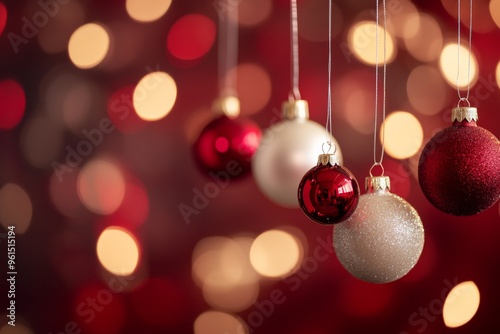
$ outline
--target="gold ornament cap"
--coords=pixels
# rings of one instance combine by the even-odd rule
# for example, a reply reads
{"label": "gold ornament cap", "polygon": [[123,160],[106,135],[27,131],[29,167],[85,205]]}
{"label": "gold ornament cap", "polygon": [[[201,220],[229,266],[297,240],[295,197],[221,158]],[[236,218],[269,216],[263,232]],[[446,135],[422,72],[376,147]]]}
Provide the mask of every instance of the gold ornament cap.
{"label": "gold ornament cap", "polygon": [[320,154],[318,158],[317,166],[321,165],[325,166],[329,164],[333,166],[336,165],[340,165],[340,159],[338,155],[334,154]]}
{"label": "gold ornament cap", "polygon": [[225,97],[220,97],[215,100],[212,105],[212,109],[215,113],[219,114],[223,114],[231,118],[235,118],[239,116],[240,112],[240,100],[235,96],[223,96]]}
{"label": "gold ornament cap", "polygon": [[294,100],[290,101],[286,101],[282,103],[282,118],[286,120],[305,120],[309,118],[309,111],[308,102],[305,100]]}
{"label": "gold ornament cap", "polygon": [[389,191],[390,189],[390,178],[387,176],[371,176],[365,178],[365,190],[369,192],[372,192],[381,190],[385,190]]}
{"label": "gold ornament cap", "polygon": [[476,123],[478,119],[478,115],[477,108],[471,107],[458,107],[452,109],[452,113],[451,120],[452,122],[456,121],[461,122],[466,120],[467,122],[476,121]]}

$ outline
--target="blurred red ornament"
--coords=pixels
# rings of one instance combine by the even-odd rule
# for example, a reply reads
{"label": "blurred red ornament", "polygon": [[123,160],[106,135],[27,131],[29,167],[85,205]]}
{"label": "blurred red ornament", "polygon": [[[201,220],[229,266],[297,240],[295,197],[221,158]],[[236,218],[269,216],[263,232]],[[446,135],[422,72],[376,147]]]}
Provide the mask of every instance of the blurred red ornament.
{"label": "blurred red ornament", "polygon": [[459,216],[467,216],[479,213],[493,206],[500,199],[500,141],[491,133],[483,128],[476,125],[477,117],[477,108],[454,108],[452,116],[453,125],[437,133],[425,146],[420,157],[418,171],[420,185],[425,196],[438,209],[449,214]]}
{"label": "blurred red ornament", "polygon": [[198,164],[204,171],[216,173],[223,171],[227,172],[232,177],[238,178],[249,174],[251,170],[251,160],[260,143],[261,137],[261,131],[257,124],[252,121],[243,119],[235,119],[222,115],[210,122],[201,132],[193,147],[194,156]]}
{"label": "blurred red ornament", "polygon": [[328,225],[336,224],[345,220],[351,216],[355,210],[358,204],[360,192],[358,182],[349,170],[339,165],[337,156],[330,154],[323,154],[319,156],[318,165],[309,170],[304,176],[299,184],[298,193],[298,199],[301,208],[308,217],[319,224]]}

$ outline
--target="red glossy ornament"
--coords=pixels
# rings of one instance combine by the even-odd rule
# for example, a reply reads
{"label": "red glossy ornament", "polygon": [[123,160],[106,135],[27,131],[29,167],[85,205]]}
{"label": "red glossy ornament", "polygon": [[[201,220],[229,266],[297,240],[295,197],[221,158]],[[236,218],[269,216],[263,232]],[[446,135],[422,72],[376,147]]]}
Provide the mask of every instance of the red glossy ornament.
{"label": "red glossy ornament", "polygon": [[358,204],[360,191],[358,183],[353,174],[347,169],[339,165],[338,158],[331,154],[323,154],[319,156],[318,165],[309,170],[304,176],[301,181],[298,188],[298,200],[301,208],[308,218],[320,224],[329,225],[340,223],[350,217],[354,212]]}
{"label": "red glossy ornament", "polygon": [[216,173],[223,171],[227,172],[231,177],[238,178],[249,174],[251,170],[251,159],[258,147],[261,139],[261,131],[257,124],[250,120],[242,119],[233,119],[223,115],[216,118],[207,125],[201,132],[193,147],[193,152],[195,159],[200,167],[207,173],[211,172]]}
{"label": "red glossy ornament", "polygon": [[418,171],[420,187],[427,198],[437,209],[449,214],[459,216],[467,216],[479,213],[493,206],[500,199],[500,141],[491,133],[485,129],[476,125],[477,117],[477,109],[470,108],[454,108],[452,117],[453,125],[437,133],[425,146],[420,157]]}

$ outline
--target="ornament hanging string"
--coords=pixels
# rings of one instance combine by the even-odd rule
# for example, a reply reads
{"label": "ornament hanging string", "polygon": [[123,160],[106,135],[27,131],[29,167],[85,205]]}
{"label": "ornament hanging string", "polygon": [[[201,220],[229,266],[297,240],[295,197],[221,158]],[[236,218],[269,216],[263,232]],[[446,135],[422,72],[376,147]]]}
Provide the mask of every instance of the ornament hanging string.
{"label": "ornament hanging string", "polygon": [[219,13],[219,22],[218,27],[219,31],[218,56],[218,73],[219,95],[220,97],[237,96],[236,83],[237,78],[236,69],[238,50],[238,8],[229,8],[228,10]]}
{"label": "ornament hanging string", "polygon": [[458,23],[457,28],[457,70],[456,83],[458,96],[459,100],[456,107],[460,107],[460,103],[463,101],[467,103],[468,107],[470,107],[470,103],[468,99],[470,91],[470,77],[471,65],[472,31],[472,23],[473,1],[471,0],[469,2],[469,25],[468,48],[468,54],[467,77],[467,87],[466,96],[462,97],[459,84],[460,70],[460,57],[461,35],[461,0],[458,0],[458,4],[457,19]]}
{"label": "ornament hanging string", "polygon": [[378,127],[379,81],[379,54],[378,50],[379,32],[379,0],[376,0],[376,13],[375,52],[375,101],[374,124],[373,151],[373,159],[374,163],[369,171],[371,177],[372,175],[372,171],[376,166],[380,166],[381,170],[381,176],[384,176],[384,169],[382,164],[384,156],[385,146],[385,127],[386,105],[386,90],[387,66],[386,43],[387,25],[386,4],[385,0],[382,1],[383,11],[383,81],[382,112],[381,146],[380,158],[377,160],[377,139]]}
{"label": "ornament hanging string", "polygon": [[297,0],[291,0],[290,22],[291,44],[291,79],[292,85],[291,90],[289,94],[289,100],[301,100],[301,95],[299,89],[299,71],[298,36],[298,23],[297,4]]}
{"label": "ornament hanging string", "polygon": [[[325,128],[326,130],[326,142],[322,145],[322,149],[324,154],[329,153],[331,148],[333,147],[333,154],[335,154],[337,149],[335,145],[332,142],[332,113],[331,90],[331,83],[332,61],[332,0],[329,0],[328,21],[328,81],[327,104],[327,116]],[[327,151],[324,150],[325,144],[329,147]]]}

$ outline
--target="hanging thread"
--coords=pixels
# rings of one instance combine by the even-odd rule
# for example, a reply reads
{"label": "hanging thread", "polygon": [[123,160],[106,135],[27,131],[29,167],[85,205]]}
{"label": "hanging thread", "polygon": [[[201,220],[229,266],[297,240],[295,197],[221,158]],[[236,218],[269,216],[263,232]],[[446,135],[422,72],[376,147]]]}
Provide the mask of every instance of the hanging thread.
{"label": "hanging thread", "polygon": [[299,89],[299,65],[298,42],[298,23],[297,4],[297,0],[291,0],[290,22],[291,40],[291,76],[292,87],[289,96],[289,100],[301,100],[301,95]]}
{"label": "hanging thread", "polygon": [[224,12],[224,15],[219,15],[219,21],[218,30],[219,28],[218,59],[219,95],[220,97],[233,96],[237,96],[236,84],[237,78],[236,70],[238,50],[238,8],[230,8]]}
{"label": "hanging thread", "polygon": [[457,30],[457,73],[456,82],[458,97],[459,97],[458,106],[460,105],[460,102],[465,101],[470,108],[470,103],[468,99],[470,91],[470,80],[471,58],[472,32],[472,20],[473,6],[473,2],[474,1],[470,0],[469,5],[469,25],[468,48],[467,87],[466,96],[462,97],[460,90],[459,82],[460,70],[460,57],[461,35],[461,0],[458,0],[458,4],[457,19],[458,23]]}
{"label": "hanging thread", "polygon": [[382,144],[380,158],[377,160],[378,111],[379,71],[379,56],[378,52],[379,30],[379,0],[376,0],[376,13],[375,52],[375,101],[374,124],[373,151],[373,159],[374,163],[370,169],[370,176],[373,176],[372,171],[375,166],[379,166],[382,170],[382,177],[384,174],[384,169],[382,164],[385,150],[385,127],[386,105],[387,57],[386,50],[387,27],[386,0],[382,0],[383,12],[383,84],[382,91],[383,89],[382,104],[382,113],[381,146]]}
{"label": "hanging thread", "polygon": [[328,146],[328,150],[325,152],[323,144],[322,150],[323,148],[323,153],[328,153],[333,146],[334,150],[333,154],[335,154],[337,148],[332,143],[332,113],[331,92],[331,88],[332,54],[332,0],[329,0],[328,21],[328,82],[327,105],[327,116],[325,128],[326,130],[326,143]]}

